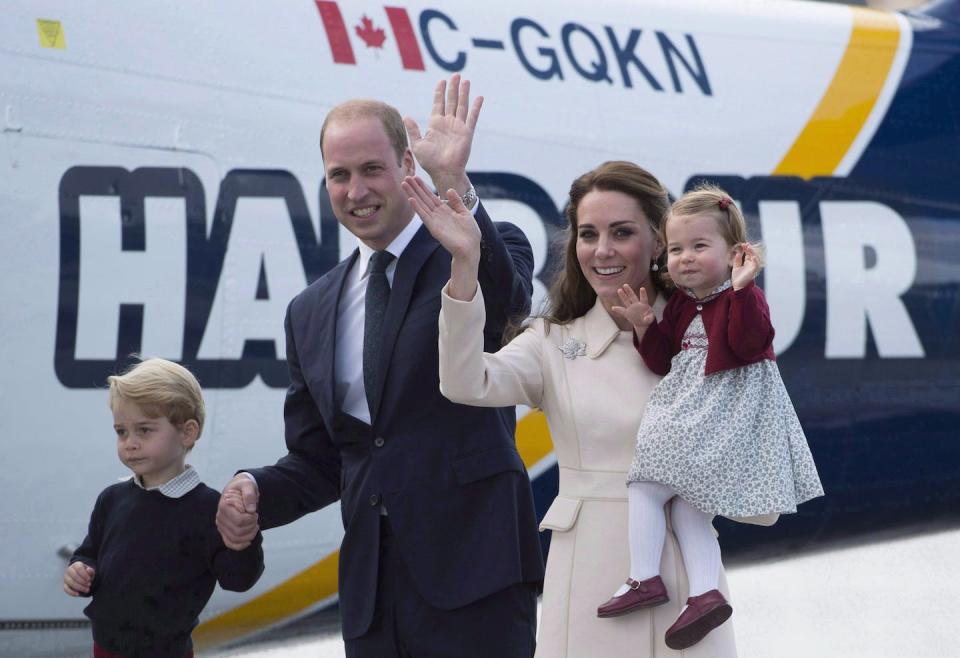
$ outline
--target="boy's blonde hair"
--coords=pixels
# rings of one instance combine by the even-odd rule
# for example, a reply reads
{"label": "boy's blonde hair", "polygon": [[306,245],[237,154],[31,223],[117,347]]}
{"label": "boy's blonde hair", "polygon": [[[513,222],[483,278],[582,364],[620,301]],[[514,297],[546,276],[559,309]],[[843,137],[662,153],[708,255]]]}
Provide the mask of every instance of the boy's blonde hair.
{"label": "boy's blonde hair", "polygon": [[195,420],[199,426],[197,437],[202,433],[205,416],[205,407],[199,382],[191,372],[179,364],[160,358],[149,358],[133,365],[122,374],[108,377],[109,389],[109,404],[112,410],[120,399],[137,404],[146,415],[154,418],[165,417],[176,427],[180,427],[189,420]]}

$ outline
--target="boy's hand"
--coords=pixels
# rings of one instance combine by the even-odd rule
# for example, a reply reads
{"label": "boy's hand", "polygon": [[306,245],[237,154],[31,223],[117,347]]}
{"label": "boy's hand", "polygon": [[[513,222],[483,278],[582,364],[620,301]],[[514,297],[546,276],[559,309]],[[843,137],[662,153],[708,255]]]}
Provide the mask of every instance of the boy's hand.
{"label": "boy's hand", "polygon": [[642,335],[655,319],[654,311],[648,301],[647,293],[645,288],[639,289],[639,295],[635,293],[629,285],[626,284],[617,290],[623,306],[615,306],[611,309],[630,322],[633,326],[638,335]]}
{"label": "boy's hand", "polygon": [[243,550],[249,546],[259,530],[257,510],[259,493],[256,483],[249,477],[243,474],[238,474],[226,486],[221,496],[216,517],[216,525],[226,546],[233,550]]}
{"label": "boy's hand", "polygon": [[66,594],[76,597],[89,593],[95,574],[95,569],[79,561],[76,561],[69,565],[65,571],[64,582],[64,590]]}
{"label": "boy's hand", "polygon": [[236,489],[227,488],[222,494],[222,501],[223,503],[232,507],[239,512],[243,512],[245,511],[242,494]]}

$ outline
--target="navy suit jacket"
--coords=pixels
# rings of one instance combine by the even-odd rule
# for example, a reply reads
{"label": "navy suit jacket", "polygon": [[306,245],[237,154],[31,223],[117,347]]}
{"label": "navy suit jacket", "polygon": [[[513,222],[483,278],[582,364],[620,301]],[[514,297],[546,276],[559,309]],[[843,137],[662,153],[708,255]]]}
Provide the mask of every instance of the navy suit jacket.
{"label": "navy suit jacket", "polygon": [[[438,371],[438,321],[441,289],[449,279],[451,256],[422,226],[398,260],[383,326],[379,378],[381,406],[372,411],[372,426],[341,412],[334,400],[334,368],[338,303],[346,276],[357,257],[357,251],[299,294],[289,305],[286,319],[287,357],[291,382],[284,405],[287,454],[273,466],[250,470],[260,486],[260,523],[264,529],[282,525],[340,499],[345,533],[340,552],[340,600],[343,636],[348,640],[365,634],[372,620],[377,586],[381,506],[385,506],[399,551],[425,600],[438,609],[454,609],[521,582],[538,582],[544,576],[530,481],[515,445],[515,408],[474,408],[452,403],[440,394]],[[481,205],[476,216],[482,232],[480,278],[486,304],[485,350],[497,351],[506,320],[529,309],[533,260],[529,244],[520,229],[505,223],[493,224]]]}

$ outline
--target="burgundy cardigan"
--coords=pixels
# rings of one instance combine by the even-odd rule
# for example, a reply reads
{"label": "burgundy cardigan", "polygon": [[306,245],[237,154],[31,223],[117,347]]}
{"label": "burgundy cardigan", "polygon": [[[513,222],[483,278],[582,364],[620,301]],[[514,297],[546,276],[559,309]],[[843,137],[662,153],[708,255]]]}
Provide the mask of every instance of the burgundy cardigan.
{"label": "burgundy cardigan", "polygon": [[761,289],[751,281],[746,287],[736,291],[731,287],[713,299],[704,303],[694,299],[681,290],[674,293],[665,307],[662,320],[650,325],[639,342],[634,334],[634,343],[649,369],[662,376],[669,372],[672,357],[680,351],[683,334],[697,313],[701,313],[709,344],[704,375],[735,368],[766,359],[776,360],[772,345],[774,333],[770,320],[768,307]]}

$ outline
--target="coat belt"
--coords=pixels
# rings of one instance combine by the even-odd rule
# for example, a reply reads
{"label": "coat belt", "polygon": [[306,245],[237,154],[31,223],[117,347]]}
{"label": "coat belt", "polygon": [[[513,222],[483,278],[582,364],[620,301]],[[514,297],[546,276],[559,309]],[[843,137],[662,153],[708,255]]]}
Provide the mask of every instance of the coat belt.
{"label": "coat belt", "polygon": [[583,470],[566,467],[559,467],[559,495],[580,499],[627,500],[627,471],[609,471]]}

